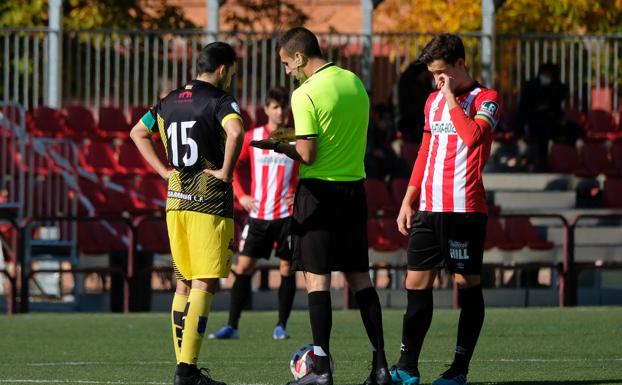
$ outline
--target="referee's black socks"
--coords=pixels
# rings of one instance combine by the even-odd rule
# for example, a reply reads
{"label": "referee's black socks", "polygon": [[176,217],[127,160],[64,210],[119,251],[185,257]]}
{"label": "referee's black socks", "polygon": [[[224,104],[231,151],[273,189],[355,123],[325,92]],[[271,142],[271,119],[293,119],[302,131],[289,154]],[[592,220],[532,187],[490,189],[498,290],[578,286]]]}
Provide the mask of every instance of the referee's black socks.
{"label": "referee's black socks", "polygon": [[461,310],[458,327],[457,343],[455,352],[454,361],[452,365],[453,368],[465,374],[468,372],[468,367],[482,327],[485,313],[485,308],[481,285],[477,285],[469,288],[463,288],[458,290],[458,297]]}
{"label": "referee's black socks", "polygon": [[360,314],[369,339],[374,349],[373,362],[375,368],[388,366],[384,349],[384,343],[382,317],[381,306],[377,292],[374,287],[369,287],[354,293],[359,306]]}
{"label": "referee's black socks", "polygon": [[330,293],[329,291],[316,291],[308,293],[308,302],[311,328],[313,337],[314,351],[317,361],[314,371],[319,374],[324,373],[330,370],[329,354],[329,343],[332,324],[332,307]]}
{"label": "referee's black socks", "polygon": [[228,325],[238,330],[238,325],[242,310],[248,300],[251,290],[251,282],[252,276],[250,275],[235,274],[235,280],[231,290],[231,295],[229,315]]}
{"label": "referee's black socks", "polygon": [[413,373],[418,373],[418,361],[423,342],[431,323],[433,312],[433,300],[432,289],[412,290],[407,290],[407,295],[408,303],[406,312],[403,318],[403,328],[401,352],[400,358],[398,362],[398,367]]}
{"label": "referee's black socks", "polygon": [[278,298],[279,304],[278,317],[279,317],[277,325],[281,325],[286,328],[287,321],[289,317],[291,312],[296,291],[296,277],[293,271],[289,276],[285,276],[281,275],[281,281],[280,286],[278,292]]}

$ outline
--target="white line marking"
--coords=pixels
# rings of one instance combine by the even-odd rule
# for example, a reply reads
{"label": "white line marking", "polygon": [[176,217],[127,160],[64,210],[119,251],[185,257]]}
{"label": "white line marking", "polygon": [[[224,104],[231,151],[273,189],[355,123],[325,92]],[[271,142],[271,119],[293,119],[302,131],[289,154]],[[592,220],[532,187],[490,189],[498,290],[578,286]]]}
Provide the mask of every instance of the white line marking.
{"label": "white line marking", "polygon": [[171,382],[132,382],[116,381],[74,380],[45,380],[23,379],[0,379],[0,383],[42,383],[77,384],[96,384],[119,385],[167,385]]}

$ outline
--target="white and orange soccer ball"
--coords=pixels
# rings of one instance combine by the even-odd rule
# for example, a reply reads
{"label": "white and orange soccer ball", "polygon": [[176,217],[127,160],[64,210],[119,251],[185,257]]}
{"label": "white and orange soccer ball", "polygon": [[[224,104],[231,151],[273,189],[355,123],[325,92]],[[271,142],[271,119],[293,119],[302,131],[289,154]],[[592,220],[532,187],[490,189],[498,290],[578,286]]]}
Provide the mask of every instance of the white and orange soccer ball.
{"label": "white and orange soccer ball", "polygon": [[[301,378],[311,371],[311,369],[315,363],[315,355],[313,351],[313,345],[311,344],[304,345],[294,352],[290,361],[290,369],[293,375],[296,380]],[[334,362],[331,354],[330,357],[330,361],[331,371],[334,372]]]}

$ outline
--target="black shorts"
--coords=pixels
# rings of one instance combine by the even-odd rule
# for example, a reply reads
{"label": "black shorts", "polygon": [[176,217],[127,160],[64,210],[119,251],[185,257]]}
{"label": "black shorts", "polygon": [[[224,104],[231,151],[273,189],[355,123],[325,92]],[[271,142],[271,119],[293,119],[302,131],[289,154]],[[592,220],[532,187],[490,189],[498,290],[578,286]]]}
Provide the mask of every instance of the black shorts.
{"label": "black shorts", "polygon": [[480,213],[447,213],[419,211],[414,217],[408,245],[408,270],[430,270],[445,267],[451,272],[466,275],[480,275],[482,266],[487,219],[487,215]]}
{"label": "black shorts", "polygon": [[281,259],[291,261],[291,249],[290,245],[291,223],[291,217],[274,220],[262,220],[249,217],[243,229],[240,243],[241,255],[248,256],[254,259],[269,259],[276,242],[276,256]]}
{"label": "black shorts", "polygon": [[292,228],[293,254],[293,269],[318,274],[327,274],[333,271],[354,272],[367,272],[369,268],[369,261],[367,239],[367,210],[366,197],[363,180],[348,182],[332,182],[315,179],[301,179],[298,185],[295,200]]}

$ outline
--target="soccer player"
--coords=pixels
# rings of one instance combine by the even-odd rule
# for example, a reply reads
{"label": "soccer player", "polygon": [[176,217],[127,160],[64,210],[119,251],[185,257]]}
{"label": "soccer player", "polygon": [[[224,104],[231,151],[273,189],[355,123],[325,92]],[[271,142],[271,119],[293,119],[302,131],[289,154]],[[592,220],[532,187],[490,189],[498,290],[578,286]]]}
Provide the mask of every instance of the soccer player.
{"label": "soccer player", "polygon": [[[277,153],[271,150],[263,150],[248,146],[251,141],[266,139],[275,129],[282,128],[286,118],[289,104],[289,94],[283,87],[276,87],[268,91],[264,108],[269,122],[245,133],[245,140],[234,175],[233,188],[236,197],[245,210],[249,212],[249,217],[242,233],[242,239],[240,243],[241,254],[238,259],[234,273],[236,277],[232,288],[228,323],[215,333],[209,335],[208,338],[219,339],[239,338],[238,325],[242,309],[251,293],[251,279],[258,259],[268,259],[276,242],[276,256],[280,259],[279,266],[281,281],[278,293],[279,306],[278,321],[273,332],[273,339],[278,340],[290,338],[285,328],[291,311],[296,289],[295,273],[291,272],[290,264],[291,260],[290,238],[291,226],[291,209],[293,205],[293,196],[298,174],[298,163],[283,154]],[[240,182],[239,172],[241,167],[248,167],[249,163],[251,172],[251,190],[249,195]]]}
{"label": "soccer player", "polygon": [[[482,179],[482,171],[490,153],[493,130],[499,119],[502,106],[501,98],[495,90],[484,88],[470,77],[465,66],[465,52],[461,38],[450,34],[442,34],[434,37],[425,47],[419,60],[426,64],[435,79],[437,90],[428,97],[425,107],[425,123],[423,139],[401,207],[397,220],[399,231],[406,236],[410,233],[406,284],[408,303],[403,322],[401,355],[396,366],[390,368],[393,384],[408,385],[419,384],[418,360],[423,341],[431,322],[433,310],[432,286],[439,268],[445,266],[452,274],[459,287],[459,302],[461,307],[454,361],[445,373],[432,383],[436,385],[465,385],[470,361],[484,320],[484,304],[480,282],[487,217],[487,201]],[[419,198],[419,211],[415,213],[412,205]]]}
{"label": "soccer player", "polygon": [[312,372],[291,384],[298,385],[331,385],[333,381],[329,360],[329,342],[332,323],[332,307],[329,289],[332,271],[342,271],[356,296],[362,319],[372,347],[372,371],[364,384],[389,384],[390,380],[384,349],[381,308],[377,292],[370,282],[366,223],[367,219],[366,197],[364,187],[364,159],[369,112],[369,98],[361,80],[351,72],[340,68],[324,59],[316,36],[306,28],[296,27],[286,32],[279,40],[279,55],[287,73],[295,77],[301,84],[292,94],[292,109],[295,123],[296,145],[270,140],[260,141],[254,145],[280,152],[300,162],[299,181],[295,199],[292,228],[293,268],[305,272],[311,328],[317,361]]}
{"label": "soccer player", "polygon": [[[174,385],[224,385],[210,378],[207,371],[197,368],[197,361],[214,293],[218,287],[219,278],[225,278],[229,275],[233,254],[233,189],[231,183],[235,164],[241,149],[244,137],[243,125],[238,104],[224,89],[228,88],[236,69],[236,53],[230,45],[220,42],[207,44],[201,51],[197,64],[198,75],[196,79],[173,91],[154,106],[132,129],[131,136],[143,156],[160,176],[168,180],[168,197],[166,205],[166,219],[177,283],[172,309],[173,341],[178,365],[174,377]],[[152,132],[160,132],[172,171],[158,159],[151,137]]]}

